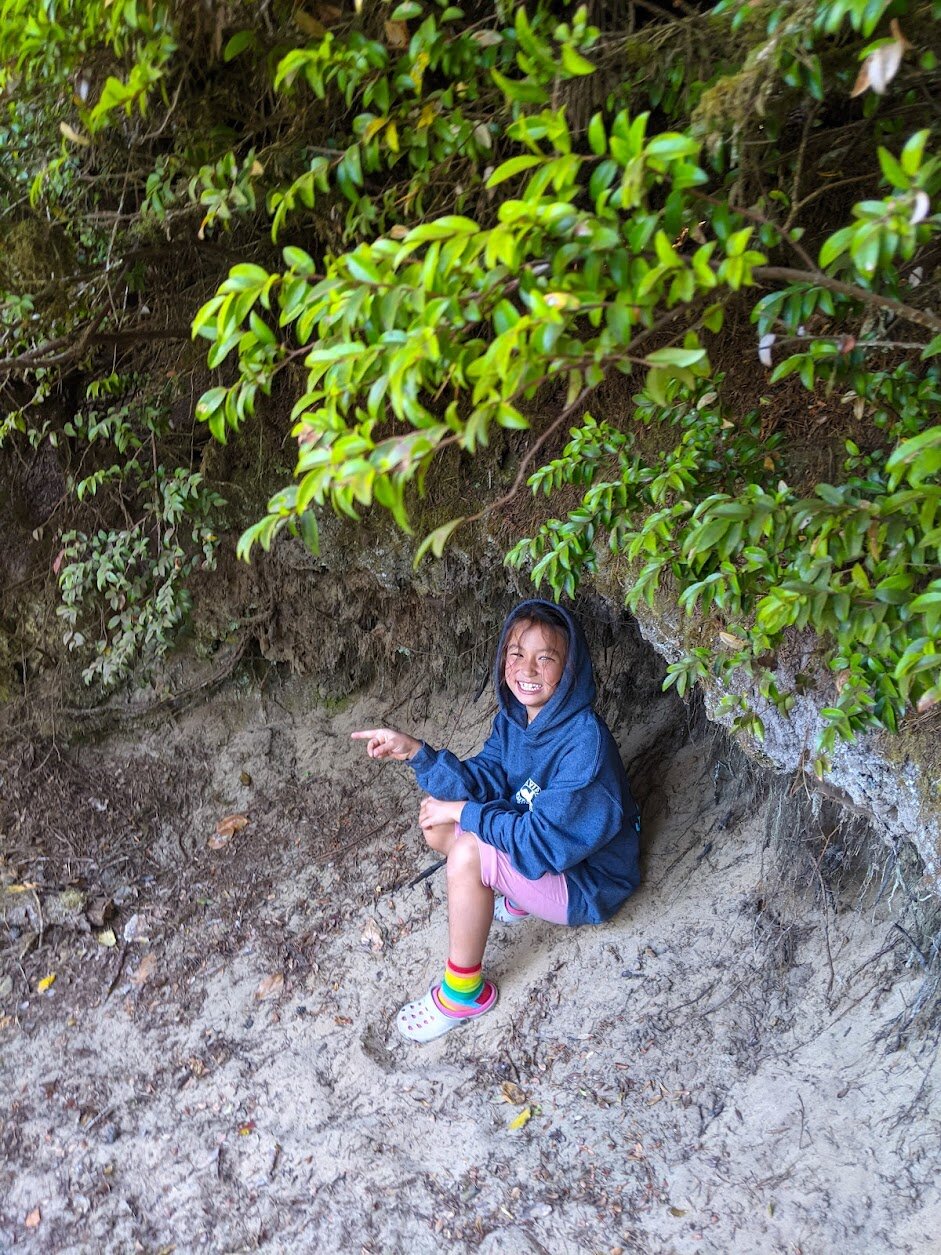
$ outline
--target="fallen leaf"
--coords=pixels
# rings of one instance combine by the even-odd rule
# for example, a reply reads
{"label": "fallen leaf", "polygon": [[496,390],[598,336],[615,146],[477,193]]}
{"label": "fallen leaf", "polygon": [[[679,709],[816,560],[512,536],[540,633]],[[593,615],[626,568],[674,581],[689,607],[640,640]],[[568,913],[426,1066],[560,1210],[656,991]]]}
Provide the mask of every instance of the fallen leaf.
{"label": "fallen leaf", "polygon": [[525,1104],[526,1100],[526,1096],[519,1086],[511,1081],[505,1081],[501,1083],[502,1100],[513,1105],[521,1106]]}
{"label": "fallen leaf", "polygon": [[256,1126],[255,1122],[250,1120],[240,1126],[238,1131],[240,1136],[249,1136]]}
{"label": "fallen leaf", "polygon": [[113,929],[109,928],[97,933],[96,938],[100,944],[111,949],[116,946],[116,937]]}
{"label": "fallen leaf", "polygon": [[50,973],[41,979],[38,983],[37,988],[39,992],[45,992],[53,985],[56,979],[56,973]]}
{"label": "fallen leaf", "polygon": [[370,948],[372,952],[377,953],[383,949],[384,943],[383,937],[379,926],[374,918],[369,918],[364,927],[361,936],[361,942]]}
{"label": "fallen leaf", "polygon": [[32,1211],[29,1212],[25,1219],[25,1226],[29,1229],[34,1229],[38,1227],[41,1221],[41,1212],[39,1207],[35,1207]]}
{"label": "fallen leaf", "polygon": [[216,825],[216,832],[218,836],[227,838],[232,836],[236,832],[241,830],[248,825],[249,820],[244,814],[231,814],[219,820]]}
{"label": "fallen leaf", "polygon": [[334,1015],[334,1022],[340,1026],[348,1026],[352,1024],[352,1019],[349,1017],[341,1015]]}
{"label": "fallen leaf", "polygon": [[59,552],[52,564],[53,574],[58,575],[60,569],[65,556],[65,550],[63,547]]}
{"label": "fallen leaf", "polygon": [[114,902],[109,898],[102,896],[94,899],[86,908],[85,913],[91,925],[102,928],[115,912]]}
{"label": "fallen leaf", "polygon": [[240,783],[244,786],[250,786],[252,783],[252,777],[249,772],[243,770],[240,774]]}
{"label": "fallen leaf", "polygon": [[407,24],[403,21],[386,20],[384,26],[386,41],[390,48],[403,49],[407,47],[409,42],[409,36]]}
{"label": "fallen leaf", "polygon": [[518,1130],[524,1127],[532,1117],[533,1113],[532,1108],[527,1106],[520,1111],[508,1125],[508,1130]]}
{"label": "fallen leaf", "polygon": [[255,998],[260,1001],[272,996],[279,996],[283,990],[284,980],[283,974],[279,973],[273,973],[262,980],[255,992]]}
{"label": "fallen leaf", "polygon": [[226,815],[225,819],[220,819],[216,826],[216,831],[209,839],[209,850],[224,850],[237,832],[241,832],[243,828],[247,826],[248,820],[245,815]]}
{"label": "fallen leaf", "polygon": [[672,1205],[669,1209],[671,1215],[678,1217],[682,1217],[687,1214],[686,1210]]}
{"label": "fallen leaf", "polygon": [[318,16],[323,23],[328,25],[340,21],[343,15],[341,8],[335,5],[327,3],[320,3],[315,6]]}
{"label": "fallen leaf", "polygon": [[155,954],[146,954],[142,960],[136,971],[131,977],[131,982],[135,985],[139,987],[143,986],[147,981],[151,979],[155,972],[157,966]]}

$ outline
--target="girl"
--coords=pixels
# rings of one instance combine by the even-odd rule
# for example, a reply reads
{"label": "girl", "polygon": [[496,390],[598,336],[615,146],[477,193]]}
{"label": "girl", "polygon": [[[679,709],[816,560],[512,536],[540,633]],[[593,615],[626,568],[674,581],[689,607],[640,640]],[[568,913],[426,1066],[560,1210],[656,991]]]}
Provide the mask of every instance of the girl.
{"label": "girl", "polygon": [[482,976],[482,959],[493,918],[509,923],[531,914],[558,924],[600,923],[610,917],[638,885],[638,813],[613,736],[593,708],[595,689],[590,658],[581,629],[568,612],[548,602],[533,599],[519,604],[504,623],[493,676],[500,709],[480,754],[463,762],[447,750],[436,750],[406,734],[386,728],[353,732],[353,739],[365,739],[370,757],[408,761],[426,795],[418,819],[429,847],[447,856],[449,953],[442,981],[421,998],[405,1005],[396,1019],[400,1032],[412,1041],[427,1042],[491,1008],[497,999],[496,985]]}

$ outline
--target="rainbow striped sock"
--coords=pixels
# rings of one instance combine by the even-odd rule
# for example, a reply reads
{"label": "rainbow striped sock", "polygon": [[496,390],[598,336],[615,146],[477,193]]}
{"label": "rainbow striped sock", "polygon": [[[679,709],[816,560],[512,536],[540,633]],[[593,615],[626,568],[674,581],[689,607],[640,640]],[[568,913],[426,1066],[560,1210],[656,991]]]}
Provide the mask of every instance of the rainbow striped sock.
{"label": "rainbow striped sock", "polygon": [[449,959],[446,964],[444,976],[437,992],[438,1000],[445,1011],[454,1014],[466,1013],[478,999],[485,989],[481,964],[469,968],[456,965]]}

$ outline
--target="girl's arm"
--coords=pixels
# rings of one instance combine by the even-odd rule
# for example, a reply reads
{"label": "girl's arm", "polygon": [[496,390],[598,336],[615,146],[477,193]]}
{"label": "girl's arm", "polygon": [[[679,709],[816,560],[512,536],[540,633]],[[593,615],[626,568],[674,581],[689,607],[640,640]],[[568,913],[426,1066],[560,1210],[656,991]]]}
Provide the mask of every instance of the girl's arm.
{"label": "girl's arm", "polygon": [[518,813],[497,802],[468,802],[463,808],[459,821],[463,829],[475,832],[482,840],[507,854],[520,873],[529,879],[537,879],[546,872],[561,873],[583,861],[618,835],[624,825],[624,808],[621,800],[602,780],[586,782],[556,782],[536,795],[530,811]]}
{"label": "girl's arm", "polygon": [[424,743],[410,762],[420,786],[436,799],[471,799],[482,803],[508,797],[509,785],[503,763],[505,755],[499,731],[496,724],[479,754],[463,761],[448,750],[434,750]]}

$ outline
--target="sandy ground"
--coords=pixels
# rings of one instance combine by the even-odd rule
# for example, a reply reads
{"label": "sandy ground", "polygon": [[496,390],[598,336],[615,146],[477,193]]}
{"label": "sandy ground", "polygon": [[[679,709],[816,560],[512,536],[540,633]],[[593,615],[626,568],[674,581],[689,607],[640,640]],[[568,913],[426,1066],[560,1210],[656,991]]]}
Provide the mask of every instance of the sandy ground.
{"label": "sandy ground", "polygon": [[[442,874],[409,891],[394,888],[430,861],[415,822],[419,794],[407,767],[370,762],[348,739],[351,728],[388,720],[467,754],[487,732],[487,711],[404,695],[375,697],[332,712],[314,708],[300,681],[261,695],[237,690],[156,729],[8,774],[6,792],[29,785],[57,863],[24,843],[25,811],[7,806],[2,881],[24,907],[0,922],[0,1251],[300,1251],[665,1252],[938,1252],[941,1229],[936,1156],[941,1124],[932,1039],[897,1048],[890,1026],[919,988],[889,897],[857,883],[793,889],[767,840],[764,803],[721,759],[721,743],[708,736],[647,765],[636,785],[644,800],[646,883],[612,923],[572,931],[533,921],[493,928],[486,964],[502,995],[494,1012],[423,1048],[396,1039],[394,1011],[438,974],[447,943]],[[54,924],[48,904],[64,884],[82,887],[83,910]],[[233,813],[250,821],[218,849],[210,848],[217,820]],[[641,722],[619,734],[629,760],[652,730]],[[98,824],[98,846],[81,847],[76,836],[85,820]]]}

